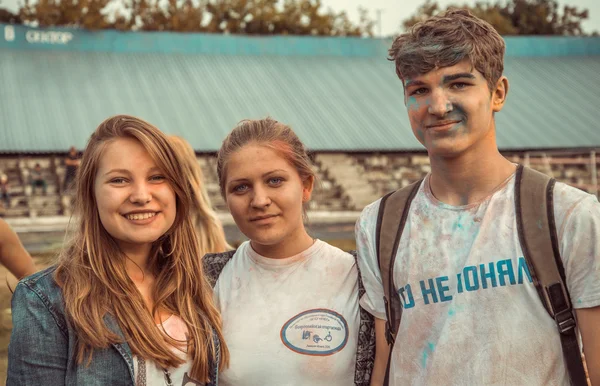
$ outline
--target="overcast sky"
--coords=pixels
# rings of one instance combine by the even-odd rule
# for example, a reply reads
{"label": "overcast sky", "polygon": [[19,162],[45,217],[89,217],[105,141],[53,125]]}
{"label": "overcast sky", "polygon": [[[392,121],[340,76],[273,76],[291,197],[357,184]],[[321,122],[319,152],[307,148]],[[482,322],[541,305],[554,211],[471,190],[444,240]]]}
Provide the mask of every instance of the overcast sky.
{"label": "overcast sky", "polygon": [[[381,31],[383,35],[392,35],[400,31],[402,21],[412,15],[421,3],[423,2],[419,0],[321,0],[323,5],[327,8],[331,8],[337,11],[346,10],[351,18],[356,21],[358,20],[358,14],[357,10],[360,5],[369,11],[371,19],[377,19],[377,9],[381,10]],[[589,32],[596,30],[600,32],[600,1],[596,0],[558,0],[560,5],[570,5],[575,6],[581,9],[586,8],[590,11],[590,17],[584,24],[584,31]],[[0,0],[0,7],[4,7],[14,12],[24,0]],[[474,4],[476,0],[437,0],[443,6],[451,4]],[[374,31],[376,35],[380,32],[377,26]]]}
{"label": "overcast sky", "polygon": [[[351,17],[358,21],[358,14],[357,10],[359,6],[368,9],[372,18],[376,19],[376,10],[381,8],[381,29],[384,36],[395,34],[401,30],[401,22],[412,15],[424,1],[418,0],[321,0],[324,5],[337,11],[346,10]],[[589,10],[589,19],[583,24],[585,32],[590,32],[595,30],[600,32],[600,1],[596,0],[558,0],[559,6],[568,5]],[[474,4],[476,0],[437,0],[442,7],[452,4]],[[377,35],[379,31],[377,26],[374,31]]]}

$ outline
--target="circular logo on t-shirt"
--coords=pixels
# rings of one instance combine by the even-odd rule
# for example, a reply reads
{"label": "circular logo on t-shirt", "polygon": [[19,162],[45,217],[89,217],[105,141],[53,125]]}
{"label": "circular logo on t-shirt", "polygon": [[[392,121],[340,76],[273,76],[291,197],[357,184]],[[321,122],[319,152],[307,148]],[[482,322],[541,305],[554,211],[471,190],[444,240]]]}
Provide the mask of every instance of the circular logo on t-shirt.
{"label": "circular logo on t-shirt", "polygon": [[280,333],[281,339],[285,346],[295,352],[306,355],[325,356],[330,355],[342,350],[345,346],[348,340],[348,326],[346,321],[343,316],[331,310],[325,309],[312,309],[300,313],[292,318],[283,325]]}

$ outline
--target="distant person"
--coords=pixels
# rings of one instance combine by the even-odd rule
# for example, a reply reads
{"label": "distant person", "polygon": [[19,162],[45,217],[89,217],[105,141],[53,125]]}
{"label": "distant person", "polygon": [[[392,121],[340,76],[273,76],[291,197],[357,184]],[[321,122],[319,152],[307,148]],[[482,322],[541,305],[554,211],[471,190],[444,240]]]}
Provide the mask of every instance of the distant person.
{"label": "distant person", "polygon": [[32,258],[23,246],[18,236],[4,220],[0,219],[0,263],[6,267],[17,279],[19,279],[32,274],[36,271]]}
{"label": "distant person", "polygon": [[34,193],[35,189],[41,187],[44,195],[47,193],[47,183],[43,175],[43,172],[40,164],[36,163],[31,171],[30,175],[31,185]]}
{"label": "distant person", "polygon": [[[451,10],[418,23],[393,41],[389,54],[399,78],[413,134],[427,150],[432,170],[424,179],[366,206],[355,226],[360,270],[367,290],[360,303],[376,318],[377,352],[372,385],[587,385],[578,340],[580,332],[592,385],[600,386],[600,204],[596,197],[508,160],[498,151],[496,117],[504,107],[509,89],[508,79],[503,75],[505,41],[490,24],[465,10]],[[397,299],[398,308],[391,307]]]}
{"label": "distant person", "polygon": [[7,209],[10,205],[10,199],[9,186],[8,177],[5,173],[0,173],[0,200],[4,201],[4,205]]}
{"label": "distant person", "polygon": [[169,136],[172,143],[176,150],[182,157],[185,161],[180,167],[186,178],[192,185],[194,207],[192,214],[198,233],[200,244],[200,250],[203,256],[207,253],[218,253],[233,249],[227,243],[222,225],[213,209],[206,189],[202,171],[198,162],[194,151],[188,142],[183,138],[176,136]]}
{"label": "distant person", "polygon": [[241,121],[225,139],[218,153],[217,168],[221,192],[237,226],[248,239],[235,251],[204,256],[205,269],[214,285],[216,304],[222,314],[224,335],[231,354],[230,368],[221,373],[220,382],[227,386],[279,386],[283,385],[306,386],[368,386],[374,354],[374,341],[370,340],[373,322],[367,312],[361,311],[358,302],[362,289],[355,260],[352,255],[309,235],[304,225],[304,209],[311,197],[315,180],[315,175],[305,147],[289,126],[268,118]]}
{"label": "distant person", "polygon": [[194,208],[192,186],[179,168],[185,162],[165,135],[151,124],[135,117],[119,115],[103,121],[91,136],[84,152],[74,194],[75,205],[73,235],[62,251],[57,264],[27,278],[17,285],[12,301],[13,327],[8,352],[7,385],[196,385],[217,386],[219,369],[227,365],[228,353],[222,337],[220,316],[214,305],[211,289],[203,273],[197,233],[189,214]]}
{"label": "distant person", "polygon": [[65,171],[65,175],[63,187],[63,192],[68,192],[71,186],[70,186],[76,175],[79,166],[81,161],[79,152],[77,150],[74,146],[71,146],[68,153],[65,157],[64,162],[66,167]]}

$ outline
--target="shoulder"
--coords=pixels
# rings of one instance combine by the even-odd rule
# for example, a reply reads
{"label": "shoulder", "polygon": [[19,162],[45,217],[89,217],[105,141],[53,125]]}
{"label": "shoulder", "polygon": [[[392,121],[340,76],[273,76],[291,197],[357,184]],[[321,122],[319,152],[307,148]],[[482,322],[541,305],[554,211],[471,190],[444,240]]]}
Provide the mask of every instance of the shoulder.
{"label": "shoulder", "polygon": [[379,210],[382,199],[381,198],[368,205],[364,208],[359,216],[355,226],[355,236],[359,237],[358,236],[364,232],[373,232],[375,231],[378,215]]}
{"label": "shoulder", "polygon": [[214,287],[218,278],[226,264],[230,261],[237,251],[235,250],[219,253],[210,253],[205,255],[202,260],[203,267],[204,273],[208,279],[211,286]]}
{"label": "shoulder", "polygon": [[373,217],[376,219],[382,199],[383,198],[379,198],[379,199],[371,203],[365,207],[362,211],[360,215],[360,220],[366,220]]}
{"label": "shoulder", "polygon": [[50,308],[57,310],[62,310],[63,299],[62,296],[62,291],[54,279],[54,273],[56,269],[56,266],[52,266],[24,278],[19,283],[15,292],[15,296],[19,287],[20,287],[34,294]]}
{"label": "shoulder", "polygon": [[319,254],[326,255],[328,259],[333,260],[343,261],[351,263],[354,263],[354,258],[351,252],[347,252],[339,248],[324,241],[320,240],[318,242],[322,244],[322,246],[319,251]]}
{"label": "shoulder", "polygon": [[56,266],[53,265],[45,269],[35,273],[22,279],[19,283],[37,292],[51,293],[56,292],[60,293],[61,291],[56,282],[54,278],[54,273],[56,270]]}
{"label": "shoulder", "polygon": [[321,240],[317,240],[321,245],[319,249],[316,252],[315,258],[311,259],[314,263],[313,267],[317,269],[325,269],[340,273],[344,272],[344,275],[350,274],[356,270],[356,260],[354,255],[328,243]]}
{"label": "shoulder", "polygon": [[209,253],[203,256],[203,264],[205,265],[210,264],[214,264],[220,262],[226,262],[230,260],[233,256],[235,254],[236,250],[232,250],[228,251],[219,253]]}
{"label": "shoulder", "polygon": [[335,255],[344,258],[350,258],[351,254],[350,253],[343,250],[338,247],[328,243],[322,240],[318,240],[322,245],[322,247],[321,252],[322,252]]}
{"label": "shoulder", "polygon": [[554,212],[558,227],[560,227],[573,219],[581,218],[582,219],[588,218],[592,220],[600,221],[600,204],[595,196],[561,182],[557,182],[554,188]]}
{"label": "shoulder", "polygon": [[15,308],[26,313],[35,313],[41,319],[45,313],[48,318],[54,319],[59,327],[66,333],[67,328],[64,311],[64,301],[62,295],[62,291],[54,279],[54,273],[57,266],[52,266],[27,277],[26,277],[19,282],[15,289],[12,300],[13,316],[18,317],[15,313]]}

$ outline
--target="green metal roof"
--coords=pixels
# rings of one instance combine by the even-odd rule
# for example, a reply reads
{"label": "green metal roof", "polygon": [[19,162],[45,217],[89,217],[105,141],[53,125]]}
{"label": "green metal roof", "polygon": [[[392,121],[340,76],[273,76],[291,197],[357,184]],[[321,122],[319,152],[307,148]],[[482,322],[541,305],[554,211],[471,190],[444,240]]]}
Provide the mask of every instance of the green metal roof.
{"label": "green metal roof", "polygon": [[[422,148],[412,135],[403,101],[401,84],[385,56],[389,41],[378,39],[278,37],[265,38],[213,35],[196,35],[124,33],[112,31],[94,32],[73,30],[71,39],[34,35],[26,27],[16,26],[13,41],[0,40],[0,152],[63,152],[71,145],[83,148],[90,134],[103,119],[115,114],[130,114],[144,118],[168,133],[186,137],[197,151],[216,151],[227,133],[240,119],[270,116],[292,126],[309,148],[324,151],[414,150]],[[507,38],[506,74],[511,82],[506,108],[496,116],[499,146],[504,149],[600,147],[600,38]]]}

